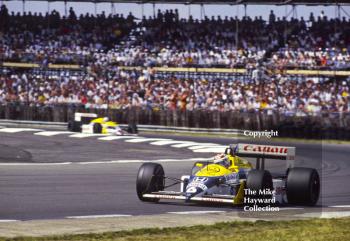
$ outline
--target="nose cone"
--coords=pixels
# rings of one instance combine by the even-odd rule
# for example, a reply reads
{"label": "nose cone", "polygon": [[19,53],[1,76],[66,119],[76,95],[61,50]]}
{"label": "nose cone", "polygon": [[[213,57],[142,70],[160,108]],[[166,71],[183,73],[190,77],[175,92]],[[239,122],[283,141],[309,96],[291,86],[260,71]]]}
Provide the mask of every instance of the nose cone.
{"label": "nose cone", "polygon": [[187,193],[186,191],[185,195],[185,199],[186,197],[185,201],[189,201],[193,196],[193,194],[191,193]]}
{"label": "nose cone", "polygon": [[197,187],[192,186],[192,187],[187,188],[185,194],[186,200],[190,200],[191,198],[195,196],[199,196],[203,195],[205,190],[201,189],[203,188]]}
{"label": "nose cone", "polygon": [[192,190],[189,192],[186,191],[185,195],[186,199],[186,201],[188,201],[193,197],[197,195],[203,191],[199,188],[194,188],[197,190],[193,191],[195,190],[192,191]]}
{"label": "nose cone", "polygon": [[216,185],[217,185],[217,180],[219,177],[198,176],[192,176],[190,179],[189,183],[186,188],[185,194],[186,200],[190,200],[191,198],[196,196],[199,197],[204,195],[208,190],[209,189]]}

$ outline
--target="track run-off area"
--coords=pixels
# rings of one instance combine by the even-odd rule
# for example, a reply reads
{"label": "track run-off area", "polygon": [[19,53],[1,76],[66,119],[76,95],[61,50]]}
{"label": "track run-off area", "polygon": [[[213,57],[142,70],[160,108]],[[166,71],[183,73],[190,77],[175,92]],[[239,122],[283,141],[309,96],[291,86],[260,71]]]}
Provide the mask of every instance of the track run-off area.
{"label": "track run-off area", "polygon": [[[138,227],[168,226],[212,223],[246,217],[246,219],[273,218],[350,216],[350,186],[348,185],[350,170],[350,145],[342,145],[322,143],[304,143],[300,141],[293,143],[271,141],[265,138],[257,139],[224,138],[197,136],[185,136],[165,134],[149,134],[141,133],[137,136],[117,136],[75,133],[63,131],[22,128],[10,128],[0,127],[0,231],[19,225],[25,226],[27,230],[33,229],[32,224],[52,224],[52,228],[45,227],[53,233],[63,227],[68,227],[81,221],[86,229],[72,230],[78,232],[95,230],[106,231],[103,226],[123,228],[128,223],[126,229]],[[317,168],[321,176],[322,186],[321,199],[316,207],[297,207],[285,206],[280,208],[280,212],[270,213],[244,212],[242,207],[200,205],[169,201],[162,201],[158,203],[144,203],[138,200],[136,193],[136,174],[142,162],[157,162],[163,165],[166,176],[180,178],[181,175],[190,174],[194,161],[208,160],[216,154],[224,151],[227,146],[236,143],[254,143],[289,146],[296,146],[296,165]],[[268,160],[266,168],[272,172],[285,172],[285,161]],[[14,228],[9,235],[26,234],[23,230]],[[60,222],[68,222],[70,225],[64,225]],[[67,228],[62,232],[70,232]],[[95,229],[91,227],[93,222]]]}

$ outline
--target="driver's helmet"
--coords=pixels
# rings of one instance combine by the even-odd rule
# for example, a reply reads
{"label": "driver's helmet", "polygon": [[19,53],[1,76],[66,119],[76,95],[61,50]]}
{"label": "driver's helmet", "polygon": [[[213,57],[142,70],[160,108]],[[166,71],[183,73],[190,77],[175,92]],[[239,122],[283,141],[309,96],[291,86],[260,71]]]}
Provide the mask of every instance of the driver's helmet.
{"label": "driver's helmet", "polygon": [[103,122],[108,122],[109,120],[109,118],[108,117],[104,117],[103,120]]}
{"label": "driver's helmet", "polygon": [[231,163],[227,155],[225,154],[219,154],[215,156],[214,157],[214,163],[220,165],[221,165],[227,168],[230,167]]}

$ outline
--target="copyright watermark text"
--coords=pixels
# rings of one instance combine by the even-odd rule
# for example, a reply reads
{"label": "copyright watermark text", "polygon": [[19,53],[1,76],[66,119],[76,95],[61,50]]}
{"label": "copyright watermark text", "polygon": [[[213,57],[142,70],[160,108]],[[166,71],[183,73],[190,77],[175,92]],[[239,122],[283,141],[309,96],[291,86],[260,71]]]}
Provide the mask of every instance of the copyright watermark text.
{"label": "copyright watermark text", "polygon": [[267,137],[265,138],[277,137],[278,135],[278,131],[269,130],[268,132],[268,130],[262,131],[252,131],[246,130],[243,132],[244,136],[246,136],[256,138]]}

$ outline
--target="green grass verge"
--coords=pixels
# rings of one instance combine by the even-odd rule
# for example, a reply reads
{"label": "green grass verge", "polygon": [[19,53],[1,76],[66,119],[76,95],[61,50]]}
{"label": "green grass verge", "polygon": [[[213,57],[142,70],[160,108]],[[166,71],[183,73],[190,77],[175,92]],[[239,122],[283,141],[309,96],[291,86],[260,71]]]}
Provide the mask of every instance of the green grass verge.
{"label": "green grass verge", "polygon": [[246,222],[233,222],[221,223],[206,226],[202,225],[190,227],[167,228],[161,229],[154,228],[152,229],[140,229],[132,231],[110,232],[98,234],[88,234],[74,235],[54,236],[38,238],[22,237],[11,240],[36,241],[50,240],[69,241],[109,240],[122,241],[133,241],[131,240],[142,241],[170,240],[179,241],[189,240],[194,241],[222,241],[230,240],[251,241],[263,241],[267,240],[272,241],[282,240],[295,241],[304,240],[302,241],[331,240],[350,240],[350,218],[340,218],[336,219],[317,219],[286,221],[268,221]]}
{"label": "green grass verge", "polygon": [[273,137],[269,139],[267,138],[257,138],[255,139],[240,135],[230,134],[225,134],[203,133],[192,133],[184,132],[166,131],[162,132],[158,131],[142,131],[142,133],[150,134],[165,135],[186,136],[204,137],[223,138],[238,139],[242,139],[260,141],[264,141],[285,142],[305,143],[316,144],[323,144],[321,143],[328,144],[350,144],[350,139],[349,141],[345,140],[327,139],[319,140],[321,139],[309,139],[297,138],[277,137]]}

